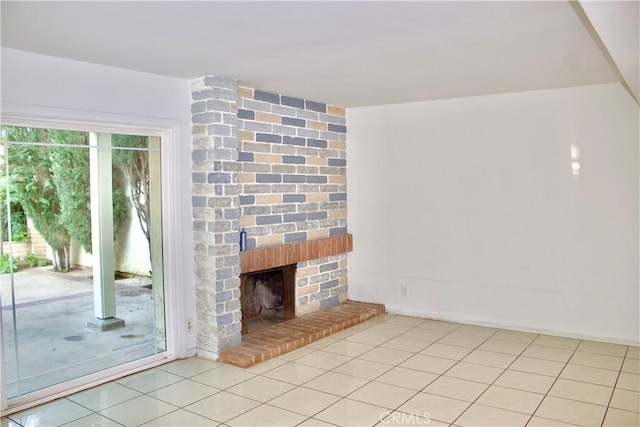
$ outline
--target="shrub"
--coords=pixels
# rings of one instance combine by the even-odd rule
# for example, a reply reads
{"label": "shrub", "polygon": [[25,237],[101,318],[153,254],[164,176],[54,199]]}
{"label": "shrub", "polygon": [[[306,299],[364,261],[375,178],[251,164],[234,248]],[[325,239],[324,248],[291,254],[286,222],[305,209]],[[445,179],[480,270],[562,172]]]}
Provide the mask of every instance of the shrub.
{"label": "shrub", "polygon": [[36,267],[36,266],[40,267],[45,266],[49,264],[49,260],[46,258],[38,258],[35,254],[31,253],[28,253],[25,257],[25,261],[28,265],[30,267]]}
{"label": "shrub", "polygon": [[38,266],[38,258],[32,253],[28,253],[25,257],[25,261],[29,267],[35,267],[37,264]]}
{"label": "shrub", "polygon": [[15,242],[23,242],[28,240],[28,237],[26,223],[21,219],[25,216],[23,215],[16,220],[12,219],[12,240]]}
{"label": "shrub", "polygon": [[0,274],[7,274],[7,273],[18,271],[18,264],[16,259],[12,258],[9,257],[9,254],[5,254],[0,257]]}

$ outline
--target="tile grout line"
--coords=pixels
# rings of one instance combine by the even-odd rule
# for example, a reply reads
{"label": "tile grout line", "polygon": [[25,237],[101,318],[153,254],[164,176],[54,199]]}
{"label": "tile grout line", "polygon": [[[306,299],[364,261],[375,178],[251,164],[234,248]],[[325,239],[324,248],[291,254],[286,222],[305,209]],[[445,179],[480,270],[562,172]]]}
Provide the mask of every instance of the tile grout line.
{"label": "tile grout line", "polygon": [[[304,386],[307,382],[311,381],[329,372],[336,368],[345,364],[354,359],[355,358],[351,358],[350,360],[340,364],[329,370],[321,369],[325,372],[308,380],[301,384],[296,384],[292,383],[282,380],[276,380],[284,382],[288,384],[294,385],[294,388],[286,392],[274,397],[266,402],[261,402],[261,405],[267,405],[270,401],[275,399],[291,391],[295,390],[299,388],[304,388],[308,390],[319,391],[305,387]],[[322,409],[310,416],[291,411],[287,411],[306,417],[307,417],[303,422],[313,419],[313,417],[317,415],[321,412],[329,408],[344,399],[344,397],[330,393],[326,393],[339,398],[337,401],[326,407]],[[304,355],[298,357],[294,359],[290,360],[282,359],[287,361],[286,363],[257,375],[262,376],[266,373],[273,370],[292,363],[296,363],[296,360],[306,356],[306,355],[314,353],[323,349],[315,349],[315,347],[312,351]],[[309,367],[310,366],[298,363],[298,365]],[[269,377],[265,376],[264,378],[274,379]],[[343,331],[347,329],[340,330],[338,333]],[[363,387],[370,382],[370,381],[363,385]],[[362,322],[357,324],[359,325],[365,322]],[[332,337],[329,335],[325,338]],[[287,409],[277,408],[280,409],[285,410]],[[329,353],[328,351],[323,353]],[[329,354],[335,354],[334,352]],[[371,320],[370,318],[366,320]],[[303,346],[298,348],[303,348]]]}
{"label": "tile grout line", "polygon": [[[404,404],[410,400],[418,394],[425,391],[423,390],[427,388],[427,387],[438,379],[442,377],[451,369],[456,366],[459,362],[463,361],[464,357],[460,359],[452,366],[428,384],[404,402],[395,408],[394,410],[396,410]],[[498,333],[499,331],[504,330],[499,328],[493,333],[493,334],[487,337],[478,337],[481,338],[486,338],[477,346],[473,348],[458,346],[454,344],[446,344],[449,345],[472,350],[469,353],[469,354],[476,350],[485,343]],[[383,344],[388,342],[396,338],[402,337],[402,335],[414,329],[419,328],[419,326],[423,324],[424,322],[421,323],[404,332],[400,335],[396,335],[392,338],[381,343],[374,347],[374,349],[379,347],[385,348],[387,347],[382,347]],[[421,350],[422,351],[423,351],[427,348],[443,339],[450,334],[454,332],[462,326],[464,326],[465,325],[461,325],[449,331],[443,331],[437,330],[435,331],[442,332],[446,332],[446,334],[437,341],[432,342],[428,346]],[[523,352],[532,345],[537,345],[532,343],[536,340],[535,339],[541,334],[536,334],[536,338],[535,338],[521,351],[510,365],[505,368],[503,368],[503,373],[514,363],[517,358],[521,356]],[[385,374],[383,373],[373,379],[369,380],[369,382],[365,384],[361,387],[353,391],[351,394],[356,392],[359,389],[374,381],[381,376]],[[487,389],[493,385],[502,374],[488,386]],[[472,405],[484,394],[484,391],[475,401],[470,404]],[[422,353],[418,352],[407,352],[409,353],[413,353],[414,356]],[[436,356],[432,356],[430,357],[435,357],[447,360],[453,360],[451,359],[443,358]],[[348,398],[349,395],[343,397],[339,396],[337,396],[342,398],[340,399]],[[396,364],[391,366],[397,367],[401,366],[399,365],[401,364]],[[490,365],[486,365],[478,364],[480,366],[487,366],[491,367]],[[515,342],[519,342],[517,341],[512,341],[504,340],[502,341]],[[541,360],[549,360],[547,359],[542,359],[536,358],[534,359]],[[316,349],[316,351],[322,351],[322,349]],[[493,353],[505,354],[505,353],[495,352]],[[465,362],[468,363],[475,364],[477,363],[469,362]],[[352,360],[357,358],[360,356],[356,356]],[[371,328],[369,328],[362,330],[365,331]],[[477,381],[467,380],[472,382],[476,382]],[[424,371],[416,370],[418,372],[422,372]],[[557,348],[555,347],[546,347],[549,348]],[[387,321],[382,321],[384,322],[380,322],[378,323],[383,323]],[[491,352],[490,350],[486,350],[486,351]],[[485,383],[478,383],[481,384],[487,384]],[[473,335],[471,335],[477,337],[479,336]],[[534,415],[530,415],[530,419],[532,416]],[[340,364],[336,367],[341,366]],[[555,378],[558,379],[557,375]],[[372,351],[373,349],[372,349],[368,351]],[[383,335],[387,335],[385,334],[380,334]],[[405,368],[408,369],[412,369],[410,368]],[[499,409],[503,409],[501,408],[496,408]],[[511,411],[514,412],[518,412],[516,411]],[[575,350],[571,353],[575,352]],[[362,403],[366,403],[368,402],[364,402]],[[528,415],[530,414],[526,414],[524,415]],[[470,325],[473,326],[475,325]],[[426,329],[428,328],[423,328]],[[432,329],[427,329],[430,330]],[[400,351],[402,350],[397,350]],[[303,357],[305,356],[300,356]],[[362,359],[365,360],[367,359]],[[406,358],[405,361],[407,360]],[[344,362],[347,363],[349,362]]]}
{"label": "tile grout line", "polygon": [[[423,391],[427,388],[427,387],[440,378],[444,376],[444,374],[455,367],[462,359],[458,359],[454,365],[453,365],[442,373],[440,374],[435,374],[433,375],[438,375],[436,378],[431,381],[421,389],[419,390],[412,396],[408,399],[395,408],[394,411],[396,411],[405,404],[415,397],[421,393],[427,393]],[[440,341],[448,336],[464,325],[462,323],[461,325],[449,331],[443,331],[437,330],[435,331],[442,332],[446,332],[444,336],[433,342],[419,352],[415,352],[413,356],[418,355],[427,348],[428,348],[432,345],[440,342]],[[487,337],[477,346],[473,348],[471,348],[471,350],[467,355],[477,349],[485,342],[498,332],[501,329],[497,329],[493,334]],[[417,328],[419,328],[420,324],[407,331],[402,334],[403,335],[408,332]],[[451,361],[452,359],[441,358],[436,356],[429,356],[432,357],[436,357],[442,359]],[[394,366],[396,367],[400,367],[400,363]],[[375,424],[379,426],[379,423],[383,421],[382,420]],[[461,347],[460,345],[460,348],[464,348],[469,349],[469,347]],[[417,370],[415,371],[422,372],[426,372],[424,371]],[[403,363],[407,360],[411,358],[411,357],[402,362],[401,362],[402,363]],[[453,345],[451,344],[445,344],[448,345]],[[401,336],[395,336],[397,337],[395,338],[399,337]],[[478,337],[481,338],[485,338],[483,337]],[[410,368],[405,368],[408,369],[412,369]],[[463,358],[466,357],[465,355]],[[462,334],[465,335],[467,334]]]}
{"label": "tile grout line", "polygon": [[[375,379],[380,377],[390,370],[394,368],[399,366],[399,364],[394,365],[387,365],[392,367],[383,373],[372,379],[357,377],[354,378],[365,379],[368,381],[361,386],[355,389],[345,396],[336,395],[328,392],[323,392],[340,398],[335,402],[312,415],[309,419],[311,419],[316,416],[320,413],[339,403],[341,401],[349,398],[347,397],[356,392],[364,387],[369,384],[375,381]],[[388,335],[390,338],[376,345],[372,345],[374,347],[357,356],[353,357],[349,360],[325,372],[332,372],[337,368],[355,359],[358,359],[361,355],[379,348],[387,349],[386,347],[382,347],[382,345],[394,339],[399,337],[399,335]],[[369,329],[385,322],[390,319],[387,319],[380,322],[376,325],[371,326],[358,332],[363,332]],[[304,383],[299,385],[299,387],[315,391],[320,391],[310,388],[304,387]],[[351,341],[347,340],[348,336],[343,339],[337,339],[342,341],[358,343],[357,341]],[[352,399],[354,400],[368,405],[377,406],[367,402],[363,402],[358,400]],[[419,393],[420,391],[411,390],[412,392],[415,391],[414,395],[410,398],[407,401],[409,400]],[[423,322],[418,325],[409,329],[410,330],[403,332],[405,333],[418,327]],[[398,406],[394,409],[391,410],[394,411],[405,403],[405,401]],[[316,378],[325,374],[322,374],[310,380],[311,381]],[[294,364],[296,359],[289,362]],[[314,351],[322,351],[322,349],[317,349]],[[389,334],[383,334],[377,333],[380,335],[387,335]],[[360,343],[360,344],[371,345],[371,344]],[[414,352],[413,355],[418,354]],[[365,361],[367,359],[360,359]],[[357,334],[357,332],[351,335]],[[401,351],[400,349],[395,351]],[[335,373],[339,374],[341,373],[333,372]],[[346,375],[345,373],[340,375]],[[379,424],[380,421],[375,424]],[[411,352],[405,352],[408,353],[413,353]],[[382,408],[385,409],[390,409],[388,408]],[[396,316],[390,317],[392,318]]]}
{"label": "tile grout line", "polygon": [[[470,403],[468,407],[457,417],[453,421],[450,425],[454,425],[480,398],[504,373],[520,356],[531,344],[528,344],[522,351],[507,367],[503,369],[502,373],[494,380],[487,387],[474,401]],[[495,333],[490,336],[477,347],[473,350],[476,350],[483,344],[496,334],[502,329],[498,329]],[[446,374],[447,370],[442,375]],[[496,409],[502,409],[501,407]],[[450,368],[451,369],[454,367]],[[514,412],[516,411],[511,411]]]}
{"label": "tile grout line", "polygon": [[[529,418],[526,425],[528,425],[531,421],[541,406],[544,401],[549,395],[549,393],[559,378],[573,356],[582,341],[581,339],[578,344],[572,352],[570,357],[568,358],[563,367],[557,375],[549,388],[538,405],[536,407]],[[555,421],[562,422],[564,421],[556,420]]]}
{"label": "tile grout line", "polygon": [[[542,334],[537,334],[535,338],[517,355],[516,359],[512,362],[505,368],[503,370],[502,374],[491,383],[484,392],[480,394],[472,404],[476,403],[479,398],[492,386],[496,384],[495,383],[509,368],[519,357],[529,357],[538,360],[553,361],[553,360],[537,358],[528,356],[522,356],[527,349],[533,345],[540,346],[542,345],[538,344],[534,344],[535,340]],[[547,397],[548,393],[559,378],[573,356],[578,350],[579,345],[584,341],[582,340],[578,340],[580,341],[571,354],[571,355],[565,363],[563,369],[555,376],[549,376],[547,377],[554,378],[554,381],[547,392],[544,396],[542,400]],[[523,414],[530,415],[529,420],[527,423],[528,424],[535,415],[535,413],[542,403],[541,401],[534,412],[531,414],[522,413],[517,411],[509,410],[509,411]],[[505,329],[500,329],[490,336],[482,343],[477,347],[473,351],[478,350],[480,346],[485,343],[498,333],[499,331]],[[590,402],[585,402],[573,399],[564,398],[567,400],[571,400],[583,403],[588,403]],[[554,347],[542,346],[546,348],[562,349],[563,348]],[[454,420],[454,424],[464,413],[464,411],[459,417]],[[444,376],[448,370],[441,374],[439,378]],[[523,371],[515,371],[520,372],[528,373],[529,372]],[[599,353],[594,353],[588,352],[594,354],[603,355]],[[503,408],[493,407],[495,408],[504,410]],[[491,366],[487,365],[477,364],[483,366]],[[488,405],[483,405],[486,406],[492,407],[494,406]],[[464,358],[459,360],[459,362],[464,360]],[[477,382],[472,380],[466,380],[468,381]],[[452,369],[455,365],[448,369]],[[521,391],[523,390],[515,389],[513,389]],[[469,409],[470,405],[465,411]],[[465,362],[468,363],[474,363],[472,362]],[[504,387],[511,389],[510,387]],[[540,392],[535,394],[541,394]],[[487,384],[485,383],[479,383],[482,384]],[[598,406],[603,406],[601,405],[595,405]],[[498,351],[494,353],[499,353]],[[542,376],[546,376],[548,375],[544,375]],[[628,345],[627,350],[628,352]],[[456,344],[451,344],[454,345]],[[451,377],[454,378],[456,377]],[[434,380],[435,381],[438,379]],[[584,382],[587,383],[589,382]],[[595,384],[598,385],[600,384]],[[455,399],[458,400],[460,399]],[[555,420],[558,421],[560,420]]]}
{"label": "tile grout line", "polygon": [[[340,398],[340,399],[323,409],[319,411],[310,417],[310,419],[322,412],[337,404],[341,401],[348,398],[352,394],[356,392],[364,387],[369,384],[375,381],[375,379],[385,374],[388,370],[383,373],[372,379],[366,378],[367,382],[361,386],[355,389],[345,396],[333,395]],[[390,338],[376,345],[371,344],[361,343],[360,344],[372,345],[374,347],[346,362],[335,367],[327,372],[331,372],[337,368],[355,359],[357,359],[364,354],[365,354],[378,348],[386,348],[384,347],[380,347],[384,344],[398,337],[398,336],[394,335],[390,335]],[[359,332],[363,332],[385,322],[390,319],[385,319],[377,324],[364,329]],[[359,402],[374,406],[378,405],[373,405],[367,402],[364,402],[353,399],[351,399]],[[344,338],[343,341],[350,342],[359,343],[355,341],[350,341]],[[393,367],[390,370],[398,365],[388,365]],[[377,333],[380,335],[386,335],[388,334],[383,334]],[[299,386],[305,388],[303,384]],[[356,378],[365,379],[365,378],[356,377]],[[357,332],[352,335],[358,334]],[[317,350],[321,352],[321,349]],[[345,373],[340,375],[346,375]],[[387,407],[382,409],[388,409]],[[415,329],[412,328],[408,330]],[[376,363],[381,363],[380,361]],[[395,317],[395,315],[392,317],[391,318]],[[329,394],[334,394],[330,393],[326,393]],[[375,424],[374,425],[378,424],[379,422]],[[367,359],[360,359],[363,360]]]}
{"label": "tile grout line", "polygon": [[629,352],[629,348],[627,345],[627,349],[625,352],[625,356],[623,357],[623,361],[621,365],[613,387],[612,392],[606,407],[602,422],[600,423],[601,427],[604,425],[604,421],[606,420],[607,412],[608,414],[610,407],[612,399],[613,401],[613,396],[615,393],[617,384],[621,375],[623,366]]}
{"label": "tile grout line", "polygon": [[[399,335],[395,335],[390,339],[381,343],[368,351],[367,352],[371,351],[377,348],[379,348],[397,351],[402,351],[413,355],[410,356],[399,363],[394,365],[388,365],[393,367],[377,376],[369,381],[368,383],[357,389],[345,397],[346,398],[357,391],[381,377],[394,368],[398,367],[407,360],[416,355],[421,353],[417,352],[412,352],[389,348],[387,347],[383,347],[383,345],[397,338],[400,338],[402,334],[406,333],[412,330],[416,329],[425,322],[422,322],[412,327],[408,330]],[[394,386],[408,390],[414,393],[413,395],[403,402],[393,408],[384,408],[386,409],[390,409],[392,413],[396,411],[403,405],[421,392],[421,390],[417,390],[405,388],[400,386],[392,385]],[[356,399],[351,399],[359,402],[367,404],[372,405],[371,403],[360,401]],[[379,424],[383,422],[381,418],[374,426],[381,425]],[[424,348],[428,348],[431,344],[430,344]],[[380,323],[386,322],[386,320],[382,322]],[[404,326],[403,324],[398,326]],[[376,363],[382,363],[381,361]],[[387,384],[385,383],[379,383],[382,384]]]}
{"label": "tile grout line", "polygon": [[[594,354],[600,356],[623,358],[623,363],[629,350],[629,346],[626,345],[625,356],[613,356],[608,354],[592,352],[581,350],[579,350],[580,345],[586,341],[592,341],[590,340],[580,340],[580,342],[573,352],[571,356],[559,374],[549,390],[550,391],[553,386],[560,377],[568,365],[580,366],[582,367],[606,370],[613,372],[617,372],[615,370],[586,365],[572,364],[570,362],[573,357],[576,353],[585,353]],[[610,388],[612,389],[612,393],[607,404],[605,405],[588,402],[581,400],[573,399],[565,397],[550,396],[562,399],[597,406],[605,407],[605,413],[601,425],[604,423],[604,419],[609,408],[609,406],[616,388],[617,383],[621,373],[622,373],[622,363],[617,373],[616,380],[613,386],[606,386],[601,384],[572,379],[564,379],[566,380]],[[618,343],[613,345],[619,345]]]}
{"label": "tile grout line", "polygon": [[[296,389],[297,388],[302,388],[314,391],[328,394],[339,398],[337,401],[324,408],[321,409],[310,416],[303,422],[305,422],[312,419],[319,414],[337,404],[341,401],[347,398],[347,396],[355,392],[373,381],[367,379],[367,382],[354,390],[346,396],[342,396],[327,392],[321,391],[306,387],[304,387],[305,384],[327,373],[332,372],[337,368],[357,358],[361,355],[354,357],[352,356],[350,360],[338,365],[333,368],[329,370],[325,370],[325,372],[309,380],[304,383],[297,385]],[[305,356],[305,354],[296,359],[289,361],[288,363],[295,363],[295,360]],[[372,349],[367,350],[367,352],[379,347],[379,345],[374,345]],[[375,326],[370,326],[372,327],[361,330],[357,330],[360,332],[365,331]],[[354,342],[356,341],[350,341],[343,339],[337,338],[341,341]],[[318,351],[322,351],[322,349],[314,349],[313,353]],[[385,343],[389,341],[394,338],[389,338],[391,339],[385,341],[381,344]],[[382,322],[377,322],[378,324],[382,323],[387,320],[380,321]],[[362,322],[357,325],[360,325],[365,322]],[[353,335],[357,334],[359,332],[355,332]],[[355,378],[363,379],[364,378],[356,377]],[[299,364],[303,366],[308,366],[306,365]],[[380,314],[386,314],[385,312]],[[324,353],[330,353],[329,351]],[[340,375],[346,375],[345,373]],[[359,344],[364,344],[363,342]],[[334,352],[330,354],[335,354]],[[339,374],[341,373],[333,372]],[[330,337],[331,335],[327,336]],[[372,319],[367,319],[370,320]],[[338,331],[341,332],[343,331]],[[327,421],[322,421],[325,422]],[[328,423],[331,424],[333,423]]]}
{"label": "tile grout line", "polygon": [[[159,369],[166,373],[177,376],[183,379],[147,392],[142,392],[131,387],[123,384],[117,383],[120,385],[142,394],[140,395],[128,400],[129,401],[142,396],[146,396],[153,399],[169,404],[177,408],[176,409],[166,414],[157,417],[151,420],[144,422],[147,423],[170,414],[176,412],[181,409],[185,411],[201,417],[206,418],[217,423],[221,422],[219,421],[187,409],[186,407],[204,400],[210,397],[220,393],[227,390],[211,386],[192,379],[194,377],[220,368],[226,365],[222,363],[220,365],[197,373],[189,377],[167,371]],[[214,388],[219,391],[217,391],[210,395],[192,402],[184,406],[178,406],[160,399],[153,397],[148,394],[156,391],[173,385],[184,381],[189,380],[207,386]],[[126,401],[108,407],[103,409],[111,408],[126,402]],[[99,415],[111,420],[111,419],[103,415],[98,412],[94,412]],[[250,378],[241,382],[228,387],[229,388],[248,380],[252,378]],[[135,373],[130,376],[136,375]],[[142,372],[148,372],[147,370]]]}
{"label": "tile grout line", "polygon": [[[393,365],[388,365],[393,367],[392,368],[379,375],[373,379],[369,380],[367,383],[360,387],[341,399],[346,399],[350,395],[369,384],[375,381],[375,379],[379,378],[385,374],[389,371],[395,368],[400,367],[400,365],[416,355],[421,353],[419,352],[406,352],[414,355],[411,356],[397,364]],[[405,334],[411,331],[419,328],[419,326],[429,320],[426,320],[414,326],[408,330],[399,335],[391,335],[391,338],[375,346],[371,349],[367,351],[368,352],[378,348],[389,349],[386,347],[382,347],[382,345],[394,339],[402,337]],[[384,408],[387,409],[391,409],[392,413],[397,411],[401,407],[416,396],[420,394],[424,388],[425,388],[439,377],[437,377],[432,381],[420,390],[406,389],[414,392],[413,395],[403,402],[398,405],[394,408]],[[452,330],[447,332],[444,336],[439,339],[442,339],[450,333],[462,326],[461,324]],[[421,350],[422,351],[427,348],[433,344],[438,341],[434,341]],[[378,426],[383,421],[381,419],[373,425]],[[356,400],[356,401],[374,406],[376,406],[369,403]],[[390,319],[387,319],[379,323],[383,323]],[[339,401],[329,406],[330,407],[338,403]],[[401,351],[403,350],[391,349],[397,351]],[[365,331],[371,328],[367,328],[362,331]],[[419,372],[424,372],[418,370],[412,369]],[[378,333],[381,335],[385,335],[387,334],[382,334]],[[446,332],[444,331],[437,331],[440,332]],[[406,339],[412,339],[411,337]],[[349,341],[346,338],[345,341]],[[412,368],[404,368],[406,369],[410,369]],[[365,358],[361,360],[366,360]],[[377,363],[382,363],[381,361]],[[375,325],[374,327],[379,325]],[[355,357],[358,358],[359,356]],[[432,329],[427,329],[430,330]],[[384,384],[386,383],[381,383]],[[329,408],[324,408],[327,409]]]}

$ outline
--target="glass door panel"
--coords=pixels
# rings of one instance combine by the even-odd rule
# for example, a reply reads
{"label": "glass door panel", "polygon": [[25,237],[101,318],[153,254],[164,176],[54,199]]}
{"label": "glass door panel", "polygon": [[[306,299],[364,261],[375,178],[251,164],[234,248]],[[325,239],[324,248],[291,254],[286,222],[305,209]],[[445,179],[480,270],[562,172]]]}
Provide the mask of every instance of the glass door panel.
{"label": "glass door panel", "polygon": [[162,237],[160,159],[160,139],[154,137],[103,134],[50,129],[3,127],[2,176],[0,180],[2,211],[2,250],[0,260],[0,301],[2,308],[2,337],[4,372],[7,397],[11,399],[34,391],[165,351],[166,347],[162,253]]}

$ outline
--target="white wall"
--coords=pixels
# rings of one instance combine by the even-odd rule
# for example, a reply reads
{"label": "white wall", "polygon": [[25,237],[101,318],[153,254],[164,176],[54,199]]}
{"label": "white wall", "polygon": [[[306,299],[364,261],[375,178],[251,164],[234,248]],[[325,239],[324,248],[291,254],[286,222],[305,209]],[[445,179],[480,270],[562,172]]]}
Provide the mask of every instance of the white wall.
{"label": "white wall", "polygon": [[[115,114],[127,121],[128,116],[135,122],[158,119],[175,121],[179,127],[176,141],[179,146],[179,158],[175,158],[176,188],[174,200],[163,200],[171,217],[162,219],[178,224],[164,239],[169,239],[169,244],[178,245],[176,263],[181,269],[180,283],[173,283],[179,293],[173,304],[180,309],[182,318],[176,319],[177,331],[183,331],[187,318],[195,318],[195,293],[193,273],[193,247],[191,217],[191,118],[190,114],[191,94],[190,82],[186,80],[45,56],[12,49],[1,48],[1,99],[3,108],[10,104]],[[195,332],[177,336],[182,352],[196,348]]]}
{"label": "white wall", "polygon": [[[136,208],[129,202],[127,215],[120,224],[114,237],[115,267],[115,271],[141,276],[148,276],[151,269],[151,262],[149,252],[149,245],[140,225]],[[89,267],[93,267],[93,255],[86,252],[80,243],[72,237],[70,247],[70,264],[75,265]],[[131,197],[131,189],[126,185],[122,188],[127,198]]]}
{"label": "white wall", "polygon": [[[140,226],[135,208],[130,205],[128,211],[128,215],[120,224],[114,240],[115,264],[115,271],[140,276],[148,276],[151,269],[151,264],[147,240]],[[72,237],[70,247],[70,263],[76,266],[93,267],[93,255],[85,251],[80,242]]]}
{"label": "white wall", "polygon": [[[149,245],[141,227],[136,210],[130,203],[127,217],[120,225],[114,243],[114,248],[116,255],[116,271],[144,276],[148,276],[151,269],[151,263],[149,251]],[[126,192],[130,193],[130,189]],[[127,197],[131,196],[127,194]]]}
{"label": "white wall", "polygon": [[[390,312],[610,341],[639,343],[639,167],[639,108],[619,84],[604,85],[354,109],[348,109],[348,225],[354,236],[354,252],[349,255],[349,298],[385,303]],[[578,176],[572,173],[571,146],[578,146],[580,169]],[[401,296],[401,287],[407,286],[408,297]]]}

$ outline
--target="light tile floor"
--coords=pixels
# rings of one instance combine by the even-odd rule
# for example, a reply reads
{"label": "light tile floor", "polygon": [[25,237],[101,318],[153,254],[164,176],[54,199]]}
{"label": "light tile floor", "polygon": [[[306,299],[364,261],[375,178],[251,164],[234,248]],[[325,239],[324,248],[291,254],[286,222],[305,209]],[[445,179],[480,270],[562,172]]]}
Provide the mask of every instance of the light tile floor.
{"label": "light tile floor", "polygon": [[2,419],[1,427],[18,426],[318,426],[490,426],[640,426],[640,353],[638,347],[633,347],[391,315],[386,314],[279,357],[245,369],[197,358],[176,361]]}

